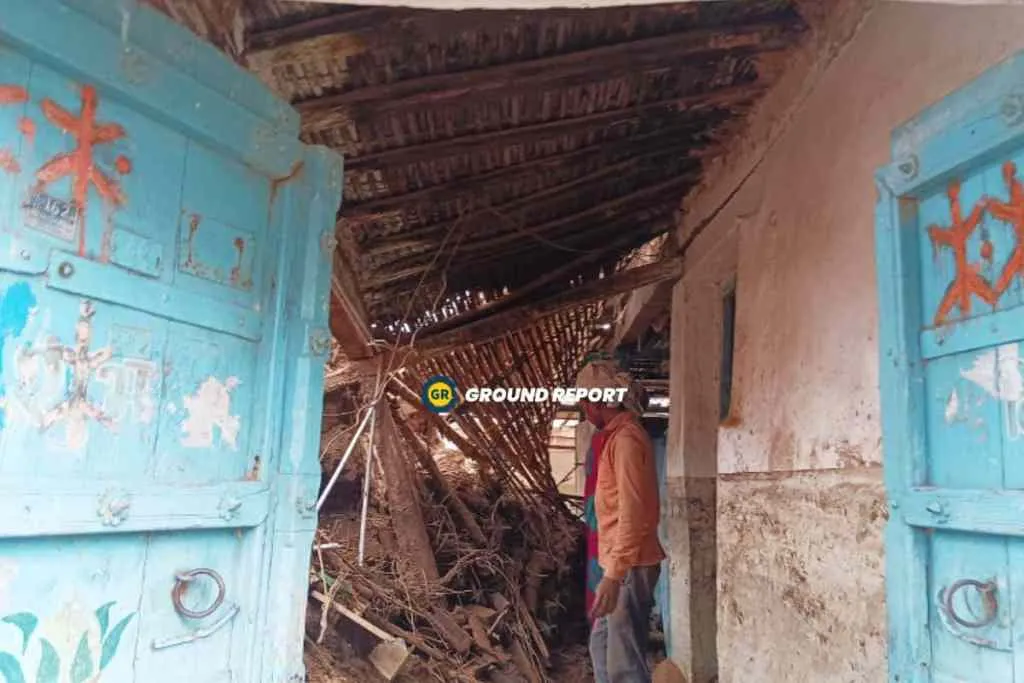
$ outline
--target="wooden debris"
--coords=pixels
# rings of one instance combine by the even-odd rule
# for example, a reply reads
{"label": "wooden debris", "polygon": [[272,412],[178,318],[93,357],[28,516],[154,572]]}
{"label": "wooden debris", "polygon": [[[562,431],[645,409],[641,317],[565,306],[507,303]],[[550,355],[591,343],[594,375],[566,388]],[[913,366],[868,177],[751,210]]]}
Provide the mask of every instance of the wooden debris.
{"label": "wooden debris", "polygon": [[328,606],[381,641],[371,652],[367,659],[387,681],[393,680],[402,670],[411,653],[405,642],[400,638],[396,638],[368,621],[356,613],[335,601],[331,601],[325,596],[317,591],[312,591],[311,595],[327,609]]}
{"label": "wooden debris", "polygon": [[[422,511],[408,463],[401,453],[397,430],[391,410],[383,404],[377,415],[377,429],[380,436],[378,450],[384,475],[390,512],[395,522],[394,526],[403,558],[410,560],[410,574],[421,574],[426,583],[437,582],[439,577],[436,563],[426,531]],[[410,577],[415,583],[419,576]]]}
{"label": "wooden debris", "polygon": [[[364,373],[358,389],[347,385],[327,396],[328,413],[352,424],[361,415],[359,402],[374,396],[379,408],[373,439],[373,471],[362,471],[371,451],[369,440],[354,454],[343,478],[347,488],[325,507],[311,582],[315,592],[329,595],[391,638],[399,638],[415,652],[416,680],[539,683],[559,680],[564,651],[583,652],[588,627],[582,590],[585,566],[584,525],[566,504],[553,479],[547,448],[555,404],[471,404],[443,416],[425,410],[417,391],[426,378],[437,374],[457,377],[468,386],[546,384],[550,386],[571,383],[573,369],[591,342],[598,309],[587,308],[546,319],[481,345],[455,348],[431,356],[386,352],[380,373]],[[371,480],[363,565],[356,562],[364,478]],[[344,445],[347,433],[336,421],[324,425],[324,435]],[[401,411],[388,403],[397,398]],[[346,589],[331,591],[338,581]]]}
{"label": "wooden debris", "polygon": [[430,614],[428,618],[431,623],[457,653],[464,655],[467,654],[472,646],[473,640],[469,634],[457,624],[455,620],[446,612],[435,608]]}

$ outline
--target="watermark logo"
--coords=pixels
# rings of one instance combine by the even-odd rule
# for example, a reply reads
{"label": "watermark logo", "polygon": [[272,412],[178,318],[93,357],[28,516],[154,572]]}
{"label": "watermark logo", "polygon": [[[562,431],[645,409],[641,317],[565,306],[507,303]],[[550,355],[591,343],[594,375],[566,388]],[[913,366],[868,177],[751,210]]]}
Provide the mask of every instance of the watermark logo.
{"label": "watermark logo", "polygon": [[459,402],[459,395],[457,387],[453,380],[443,375],[438,375],[429,379],[424,383],[421,396],[424,405],[433,412],[441,414],[450,412],[456,408]]}

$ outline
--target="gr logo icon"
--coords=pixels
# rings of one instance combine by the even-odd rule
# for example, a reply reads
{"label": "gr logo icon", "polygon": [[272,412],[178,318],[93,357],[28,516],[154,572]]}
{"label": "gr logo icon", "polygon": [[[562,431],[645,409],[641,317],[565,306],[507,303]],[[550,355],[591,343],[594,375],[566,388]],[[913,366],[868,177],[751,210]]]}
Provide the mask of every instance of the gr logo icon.
{"label": "gr logo icon", "polygon": [[422,392],[422,401],[429,410],[436,413],[446,413],[455,409],[459,402],[459,395],[457,387],[453,380],[445,376],[438,375],[427,380],[424,384]]}

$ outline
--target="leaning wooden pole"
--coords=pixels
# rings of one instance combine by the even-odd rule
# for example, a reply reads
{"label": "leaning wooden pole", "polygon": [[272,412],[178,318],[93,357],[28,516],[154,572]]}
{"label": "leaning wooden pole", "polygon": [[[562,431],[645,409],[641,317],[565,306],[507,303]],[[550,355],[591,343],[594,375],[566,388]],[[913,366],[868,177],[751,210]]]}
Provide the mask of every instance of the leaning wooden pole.
{"label": "leaning wooden pole", "polygon": [[439,574],[423,515],[418,486],[412,475],[411,469],[402,452],[402,444],[390,405],[382,400],[377,418],[377,430],[379,435],[378,454],[385,482],[388,505],[399,547],[399,556],[410,559],[412,566],[402,571],[412,579],[421,579],[425,581],[424,588],[439,581]]}

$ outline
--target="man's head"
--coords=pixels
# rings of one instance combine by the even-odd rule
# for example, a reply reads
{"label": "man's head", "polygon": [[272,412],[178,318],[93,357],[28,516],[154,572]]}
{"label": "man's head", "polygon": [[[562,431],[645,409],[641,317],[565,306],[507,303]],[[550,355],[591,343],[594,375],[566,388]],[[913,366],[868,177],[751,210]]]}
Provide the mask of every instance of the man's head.
{"label": "man's head", "polygon": [[577,377],[577,387],[589,389],[626,389],[625,396],[621,402],[607,403],[581,401],[581,407],[587,420],[597,428],[602,429],[621,412],[627,411],[640,415],[643,411],[643,388],[633,380],[629,373],[622,370],[612,359],[598,359],[587,363]]}

